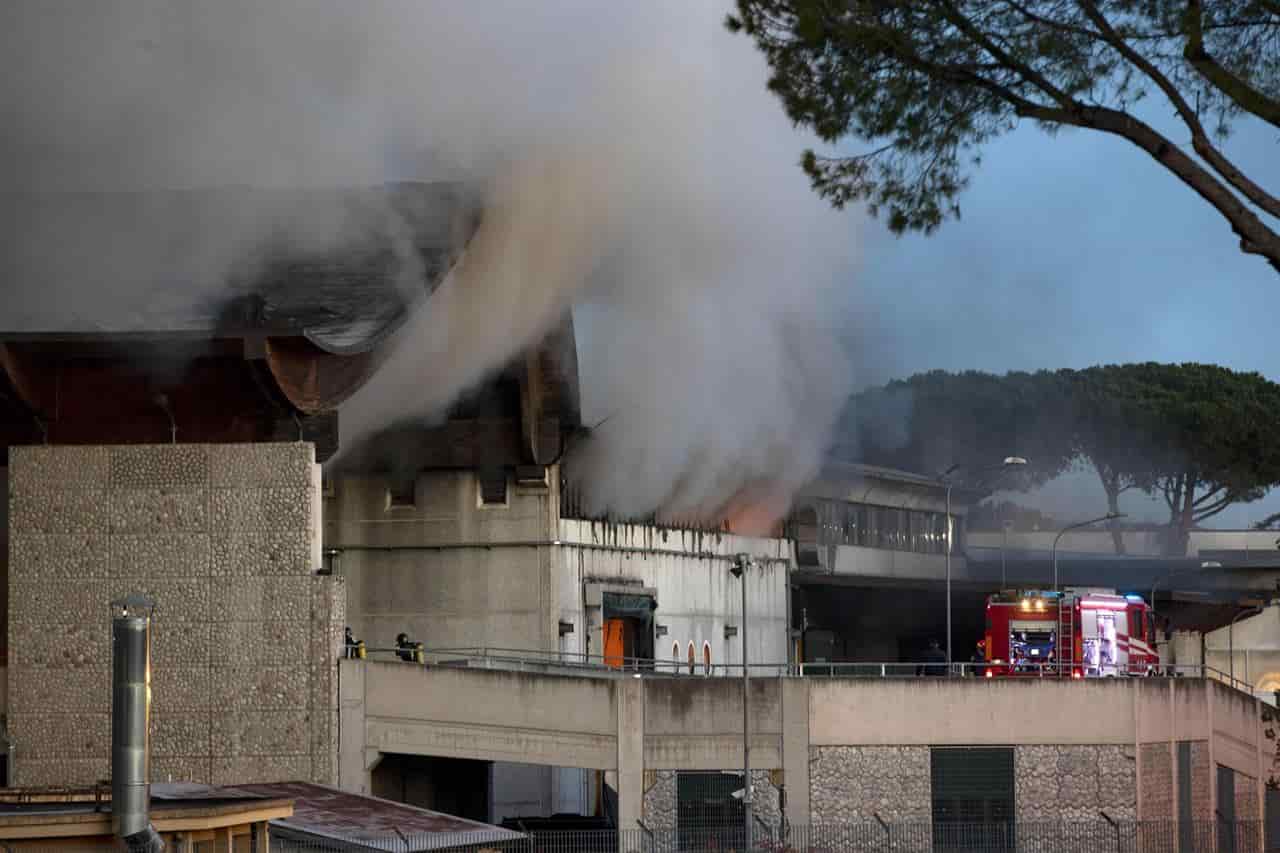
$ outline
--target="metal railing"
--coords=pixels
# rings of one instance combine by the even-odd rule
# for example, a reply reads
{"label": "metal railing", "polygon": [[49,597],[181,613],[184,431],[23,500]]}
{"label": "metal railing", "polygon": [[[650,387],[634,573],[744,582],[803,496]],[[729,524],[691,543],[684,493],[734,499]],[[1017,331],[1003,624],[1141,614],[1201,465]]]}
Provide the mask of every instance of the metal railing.
{"label": "metal railing", "polygon": [[[752,677],[874,678],[879,679],[929,677],[977,678],[990,680],[1017,679],[1076,679],[1150,677],[1213,679],[1252,695],[1253,685],[1211,666],[1196,664],[1124,665],[1104,667],[1084,667],[1079,663],[956,662],[949,664],[938,662],[823,661],[798,663],[754,663],[747,665]],[[646,658],[603,656],[571,652],[491,647],[423,648],[408,662],[401,658],[402,648],[366,648],[366,659],[432,666],[551,672],[573,672],[606,677],[618,677],[636,674],[673,677],[742,677],[742,664],[714,664]]]}

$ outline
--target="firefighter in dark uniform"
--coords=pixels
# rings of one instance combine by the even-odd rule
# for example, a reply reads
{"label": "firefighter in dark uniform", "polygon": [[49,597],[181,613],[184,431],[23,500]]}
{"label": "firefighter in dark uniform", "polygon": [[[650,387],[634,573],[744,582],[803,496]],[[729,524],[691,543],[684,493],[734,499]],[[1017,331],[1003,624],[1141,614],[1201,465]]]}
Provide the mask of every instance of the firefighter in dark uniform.
{"label": "firefighter in dark uniform", "polygon": [[972,669],[975,676],[980,678],[985,675],[986,650],[984,640],[979,640],[976,645],[975,651],[971,661],[973,665]]}
{"label": "firefighter in dark uniform", "polygon": [[415,656],[416,644],[410,642],[406,633],[399,633],[396,638],[396,654],[399,659],[406,662],[414,662]]}

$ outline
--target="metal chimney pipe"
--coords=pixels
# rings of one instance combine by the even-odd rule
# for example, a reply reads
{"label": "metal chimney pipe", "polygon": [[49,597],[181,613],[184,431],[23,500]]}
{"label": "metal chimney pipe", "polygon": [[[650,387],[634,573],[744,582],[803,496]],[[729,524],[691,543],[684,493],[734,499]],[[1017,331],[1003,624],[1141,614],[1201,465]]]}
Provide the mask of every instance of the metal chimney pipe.
{"label": "metal chimney pipe", "polygon": [[145,596],[133,594],[112,603],[113,673],[112,704],[112,831],[131,853],[157,853],[164,850],[164,842],[149,821],[149,791],[150,625],[155,602]]}

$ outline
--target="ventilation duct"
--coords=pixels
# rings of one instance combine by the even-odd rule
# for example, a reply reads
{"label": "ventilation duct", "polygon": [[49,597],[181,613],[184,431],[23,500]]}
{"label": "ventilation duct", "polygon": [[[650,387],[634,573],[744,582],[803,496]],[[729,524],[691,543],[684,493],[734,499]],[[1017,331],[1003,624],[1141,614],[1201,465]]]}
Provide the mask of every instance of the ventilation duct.
{"label": "ventilation duct", "polygon": [[149,794],[150,626],[155,602],[144,596],[135,594],[112,602],[113,681],[112,700],[112,830],[130,853],[159,853],[166,847],[149,820]]}

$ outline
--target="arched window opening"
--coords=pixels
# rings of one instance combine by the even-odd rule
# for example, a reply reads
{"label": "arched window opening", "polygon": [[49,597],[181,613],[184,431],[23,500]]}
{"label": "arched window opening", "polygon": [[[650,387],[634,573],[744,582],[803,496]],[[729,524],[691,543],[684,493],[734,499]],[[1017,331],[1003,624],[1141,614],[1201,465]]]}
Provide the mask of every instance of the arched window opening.
{"label": "arched window opening", "polygon": [[711,648],[708,642],[704,642],[703,647],[703,662],[705,675],[710,676],[712,673],[712,659]]}
{"label": "arched window opening", "polygon": [[695,648],[694,643],[690,641],[687,648],[687,655],[688,671],[691,676],[695,673]]}

